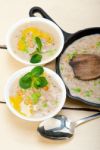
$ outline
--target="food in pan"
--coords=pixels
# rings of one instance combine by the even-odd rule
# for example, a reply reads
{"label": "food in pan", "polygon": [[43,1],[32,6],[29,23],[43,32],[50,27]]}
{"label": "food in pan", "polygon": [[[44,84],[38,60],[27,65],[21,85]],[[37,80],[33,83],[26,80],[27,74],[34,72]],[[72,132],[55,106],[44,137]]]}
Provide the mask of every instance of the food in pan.
{"label": "food in pan", "polygon": [[[60,61],[60,72],[62,77],[72,96],[79,97],[90,102],[96,103],[100,104],[100,34],[93,34],[95,35],[91,35],[85,36],[75,41],[70,45],[69,45],[65,51],[62,55]],[[85,80],[87,81],[84,81]]]}
{"label": "food in pan", "polygon": [[21,58],[26,61],[30,61],[29,62],[34,64],[39,63],[43,60],[44,61],[49,59],[53,57],[57,52],[59,45],[59,41],[56,36],[53,35],[52,32],[48,31],[48,32],[41,28],[31,24],[32,25],[28,25],[18,28],[14,34],[12,40],[14,52]]}
{"label": "food in pan", "polygon": [[92,54],[77,54],[76,56],[71,59],[69,63],[73,69],[74,73],[76,78],[83,80],[89,80],[87,81],[94,79],[96,79],[100,77],[100,56]]}
{"label": "food in pan", "polygon": [[63,91],[62,89],[54,78],[45,71],[43,67],[39,66],[35,67],[30,71],[25,74],[24,74],[19,78],[14,81],[10,89],[10,98],[9,96],[10,102],[11,104],[16,111],[22,115],[31,118],[39,118],[47,115],[55,111],[59,106],[61,102],[61,99]]}

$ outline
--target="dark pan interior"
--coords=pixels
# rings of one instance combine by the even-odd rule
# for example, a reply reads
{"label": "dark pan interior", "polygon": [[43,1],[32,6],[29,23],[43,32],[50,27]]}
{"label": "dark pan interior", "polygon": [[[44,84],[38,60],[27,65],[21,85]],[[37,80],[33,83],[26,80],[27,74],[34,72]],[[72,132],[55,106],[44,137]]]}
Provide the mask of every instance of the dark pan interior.
{"label": "dark pan interior", "polygon": [[[62,76],[61,75],[59,66],[60,62],[60,58],[62,54],[63,54],[67,47],[75,41],[81,38],[82,37],[89,35],[96,34],[100,34],[100,27],[96,27],[94,28],[90,28],[82,30],[81,30],[70,36],[64,46],[63,50],[59,56],[56,60],[56,71],[60,76],[62,79],[63,80]],[[79,97],[72,96],[67,86],[65,84],[66,88],[68,97],[73,98],[71,99],[79,100],[93,106],[100,107],[100,104],[95,103],[91,102],[89,102]]]}
{"label": "dark pan interior", "polygon": [[[64,30],[59,27],[62,31],[64,36],[65,42],[64,47],[61,53],[56,60],[56,71],[62,79],[60,72],[59,65],[60,61],[60,57],[69,45],[75,41],[76,40],[84,36],[90,35],[93,34],[100,34],[100,27],[86,28],[88,29],[81,30],[73,34],[68,33],[64,31]],[[29,16],[31,17],[35,17],[37,12],[39,14],[42,16],[42,17],[48,19],[53,22],[57,25],[57,23],[45,12],[42,8],[35,6],[37,7],[32,7],[29,12]],[[67,96],[73,99],[81,101],[88,104],[88,105],[97,106],[95,107],[100,107],[100,104],[98,104],[86,101],[86,100],[79,98],[81,97],[76,97],[71,95],[69,90],[67,86],[66,85]]]}

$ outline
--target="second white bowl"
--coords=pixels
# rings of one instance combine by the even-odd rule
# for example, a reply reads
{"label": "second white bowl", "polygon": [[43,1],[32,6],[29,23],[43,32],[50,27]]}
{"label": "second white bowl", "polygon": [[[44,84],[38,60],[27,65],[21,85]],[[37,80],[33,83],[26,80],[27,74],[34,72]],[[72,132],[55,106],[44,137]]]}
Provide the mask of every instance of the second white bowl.
{"label": "second white bowl", "polygon": [[[65,86],[63,82],[59,76],[53,71],[49,69],[44,67],[44,71],[49,75],[56,81],[58,85],[61,89],[61,96],[59,102],[59,104],[55,110],[51,112],[47,115],[39,118],[38,116],[38,118],[30,117],[32,118],[24,116],[17,112],[13,107],[10,101],[9,95],[10,97],[10,91],[13,85],[13,84],[16,80],[17,79],[24,75],[25,74],[33,69],[35,67],[29,66],[31,67],[26,67],[22,69],[19,70],[12,75],[6,84],[4,92],[4,98],[7,104],[7,105],[13,114],[14,114],[20,118],[28,121],[41,121],[49,118],[54,116],[60,111],[64,104],[66,99],[66,91]],[[57,93],[52,93],[55,94]]]}

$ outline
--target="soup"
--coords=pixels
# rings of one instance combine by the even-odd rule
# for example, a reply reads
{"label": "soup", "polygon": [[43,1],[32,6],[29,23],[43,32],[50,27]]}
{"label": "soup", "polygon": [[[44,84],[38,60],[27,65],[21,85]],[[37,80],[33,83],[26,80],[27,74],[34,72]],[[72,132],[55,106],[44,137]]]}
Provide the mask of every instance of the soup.
{"label": "soup", "polygon": [[11,104],[16,111],[22,115],[27,117],[30,118],[37,118],[44,117],[53,112],[57,109],[60,104],[61,97],[63,92],[61,87],[59,87],[58,83],[49,75],[44,71],[43,67],[39,66],[37,67],[36,67],[29,72],[25,74],[19,78],[14,81],[10,89],[9,99]]}
{"label": "soup", "polygon": [[100,56],[100,34],[95,34],[93,35],[85,36],[77,40],[70,45],[62,55],[60,61],[60,69],[61,75],[67,87],[69,88],[71,95],[78,97],[79,97],[88,101],[100,104],[100,78],[94,80],[88,81],[83,81],[76,78],[75,78],[73,70],[70,64],[69,63],[72,58],[78,54],[94,54]]}
{"label": "soup", "polygon": [[42,61],[46,61],[54,56],[55,56],[58,51],[59,45],[59,39],[56,35],[55,37],[56,33],[57,35],[56,31],[52,31],[55,29],[50,29],[44,25],[40,25],[35,23],[29,23],[24,25],[23,25],[17,28],[15,34],[14,32],[11,41],[12,39],[12,48],[17,55],[22,59],[26,61],[34,64],[39,63]]}

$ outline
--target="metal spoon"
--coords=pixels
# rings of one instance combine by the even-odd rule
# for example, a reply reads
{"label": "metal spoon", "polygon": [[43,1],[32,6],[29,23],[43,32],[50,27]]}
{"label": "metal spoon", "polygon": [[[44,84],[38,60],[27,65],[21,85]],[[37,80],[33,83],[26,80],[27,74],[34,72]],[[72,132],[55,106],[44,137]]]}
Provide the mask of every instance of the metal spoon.
{"label": "metal spoon", "polygon": [[40,123],[40,124],[37,130],[38,130],[39,133],[43,136],[50,139],[61,140],[66,139],[70,139],[74,134],[75,128],[81,124],[85,123],[86,122],[100,117],[100,113],[96,113],[96,114],[86,117],[74,122],[71,122],[69,119],[62,115],[58,115],[52,118],[46,120]]}

